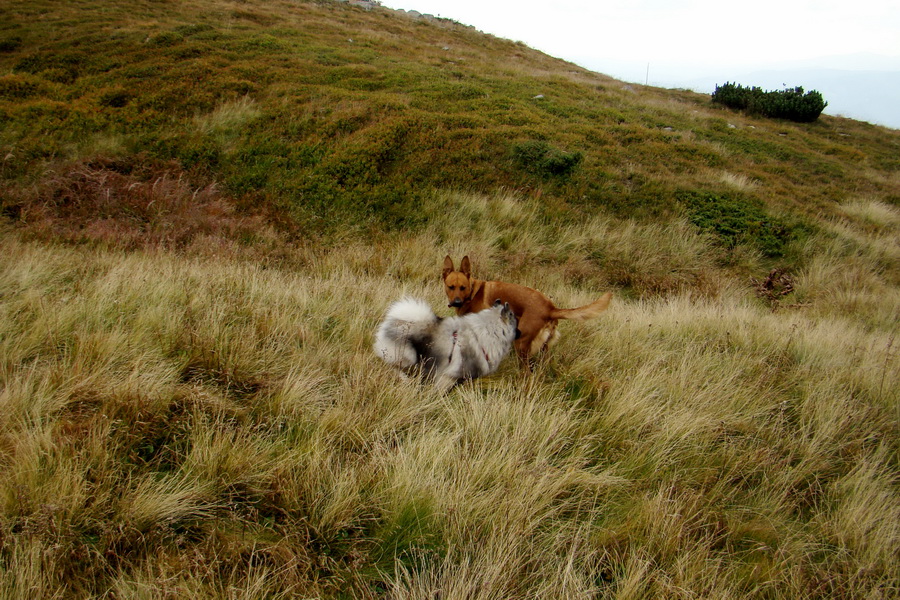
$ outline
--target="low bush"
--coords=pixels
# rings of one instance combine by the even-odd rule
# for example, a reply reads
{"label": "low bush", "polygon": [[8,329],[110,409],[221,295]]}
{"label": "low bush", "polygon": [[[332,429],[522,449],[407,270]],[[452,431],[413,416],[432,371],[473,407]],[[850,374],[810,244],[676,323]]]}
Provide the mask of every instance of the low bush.
{"label": "low bush", "polygon": [[14,74],[0,76],[0,99],[7,100],[21,100],[35,95],[39,92],[41,87],[40,83],[36,78]]}
{"label": "low bush", "polygon": [[0,40],[0,52],[4,53],[8,52],[12,52],[19,49],[22,44],[22,38],[17,36],[1,39]]}
{"label": "low bush", "polygon": [[544,176],[564,176],[570,174],[583,161],[583,154],[579,152],[566,152],[553,147],[545,142],[530,140],[514,144],[512,148],[513,155],[520,165],[533,174]]}
{"label": "low bush", "polygon": [[676,195],[687,211],[690,222],[701,229],[716,236],[721,244],[730,250],[740,244],[747,244],[756,248],[766,257],[779,257],[784,256],[787,244],[805,233],[807,229],[805,226],[787,221],[769,214],[758,200],[747,197],[695,192],[682,192]]}
{"label": "low bush", "polygon": [[99,102],[101,106],[113,108],[121,108],[127,105],[131,99],[131,94],[126,90],[122,88],[115,88],[104,91],[99,98]]}
{"label": "low bush", "polygon": [[805,123],[815,121],[827,105],[820,92],[814,90],[804,93],[803,87],[788,88],[778,91],[765,91],[758,87],[747,87],[728,82],[723,85],[717,85],[712,95],[712,101],[734,109],[744,110],[750,113],[772,118],[780,118]]}

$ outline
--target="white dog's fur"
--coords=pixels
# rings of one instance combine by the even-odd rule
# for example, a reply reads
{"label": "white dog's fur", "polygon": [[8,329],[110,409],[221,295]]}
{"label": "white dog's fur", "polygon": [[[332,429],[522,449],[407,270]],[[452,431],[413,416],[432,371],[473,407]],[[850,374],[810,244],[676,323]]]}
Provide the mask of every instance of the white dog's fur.
{"label": "white dog's fur", "polygon": [[460,317],[439,318],[424,300],[405,298],[391,305],[376,334],[374,349],[386,362],[407,374],[417,374],[427,380],[433,380],[436,387],[444,391],[465,380],[484,376],[494,372],[508,353],[517,334],[517,320],[509,306],[496,303],[492,308]]}

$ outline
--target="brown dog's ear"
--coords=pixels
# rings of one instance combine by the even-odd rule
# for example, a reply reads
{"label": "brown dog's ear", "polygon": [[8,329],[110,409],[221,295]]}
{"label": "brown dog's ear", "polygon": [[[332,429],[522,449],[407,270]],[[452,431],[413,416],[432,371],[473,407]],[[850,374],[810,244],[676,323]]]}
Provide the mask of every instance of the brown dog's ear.
{"label": "brown dog's ear", "polygon": [[444,258],[442,274],[442,279],[446,279],[449,274],[455,270],[451,257],[448,255]]}
{"label": "brown dog's ear", "polygon": [[471,278],[471,264],[468,256],[467,255],[463,257],[460,267],[460,271],[468,278]]}

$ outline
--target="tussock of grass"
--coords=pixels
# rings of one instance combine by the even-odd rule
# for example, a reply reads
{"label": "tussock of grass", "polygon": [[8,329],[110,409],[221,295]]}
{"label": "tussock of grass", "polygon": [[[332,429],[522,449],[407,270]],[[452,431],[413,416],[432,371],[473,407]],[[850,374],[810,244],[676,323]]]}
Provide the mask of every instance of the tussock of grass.
{"label": "tussock of grass", "polygon": [[729,187],[744,192],[753,190],[759,186],[759,182],[744,174],[734,174],[726,171],[719,174],[719,181]]}
{"label": "tussock of grass", "polygon": [[878,229],[896,228],[900,223],[900,210],[892,206],[876,200],[857,200],[845,202],[842,206],[843,212],[863,225]]}
{"label": "tussock of grass", "polygon": [[238,99],[226,101],[217,106],[212,112],[196,116],[194,120],[197,132],[200,136],[215,136],[225,152],[234,147],[235,139],[239,134],[241,129],[262,116],[262,112],[255,101],[247,95]]}

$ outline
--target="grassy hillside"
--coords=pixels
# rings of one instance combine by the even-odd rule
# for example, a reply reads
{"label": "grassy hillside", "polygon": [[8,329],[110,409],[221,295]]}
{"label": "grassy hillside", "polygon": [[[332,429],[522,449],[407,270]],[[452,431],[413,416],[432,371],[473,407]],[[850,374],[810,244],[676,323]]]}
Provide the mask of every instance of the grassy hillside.
{"label": "grassy hillside", "polygon": [[432,187],[489,191],[502,187],[553,200],[554,219],[565,208],[572,219],[600,208],[622,217],[668,217],[682,210],[676,194],[688,190],[759,200],[775,210],[795,210],[808,215],[835,214],[835,202],[851,196],[897,202],[898,141],[896,132],[830,116],[810,126],[750,119],[712,107],[705,96],[627,85],[448,21],[415,20],[387,10],[368,11],[334,2],[88,2],[64,5],[38,1],[3,3],[0,93],[4,178],[41,177],[48,164],[108,155],[139,161],[174,159],[194,176],[215,182],[237,200],[278,205],[312,233],[353,227],[406,227],[420,224],[412,209]]}
{"label": "grassy hillside", "polygon": [[[698,94],[628,85],[449,21],[421,19],[329,1],[11,2],[0,4],[0,557],[0,598],[120,598],[892,598],[900,594],[900,528],[897,334],[900,308],[900,132],[830,116],[808,125],[758,119],[718,108]],[[371,351],[372,334],[388,303],[407,293],[423,297],[444,315],[438,268],[445,254],[473,257],[477,275],[537,286],[563,306],[577,306],[613,289],[615,305],[597,321],[561,324],[561,342],[527,374],[511,359],[497,373],[444,395],[396,377]]]}

